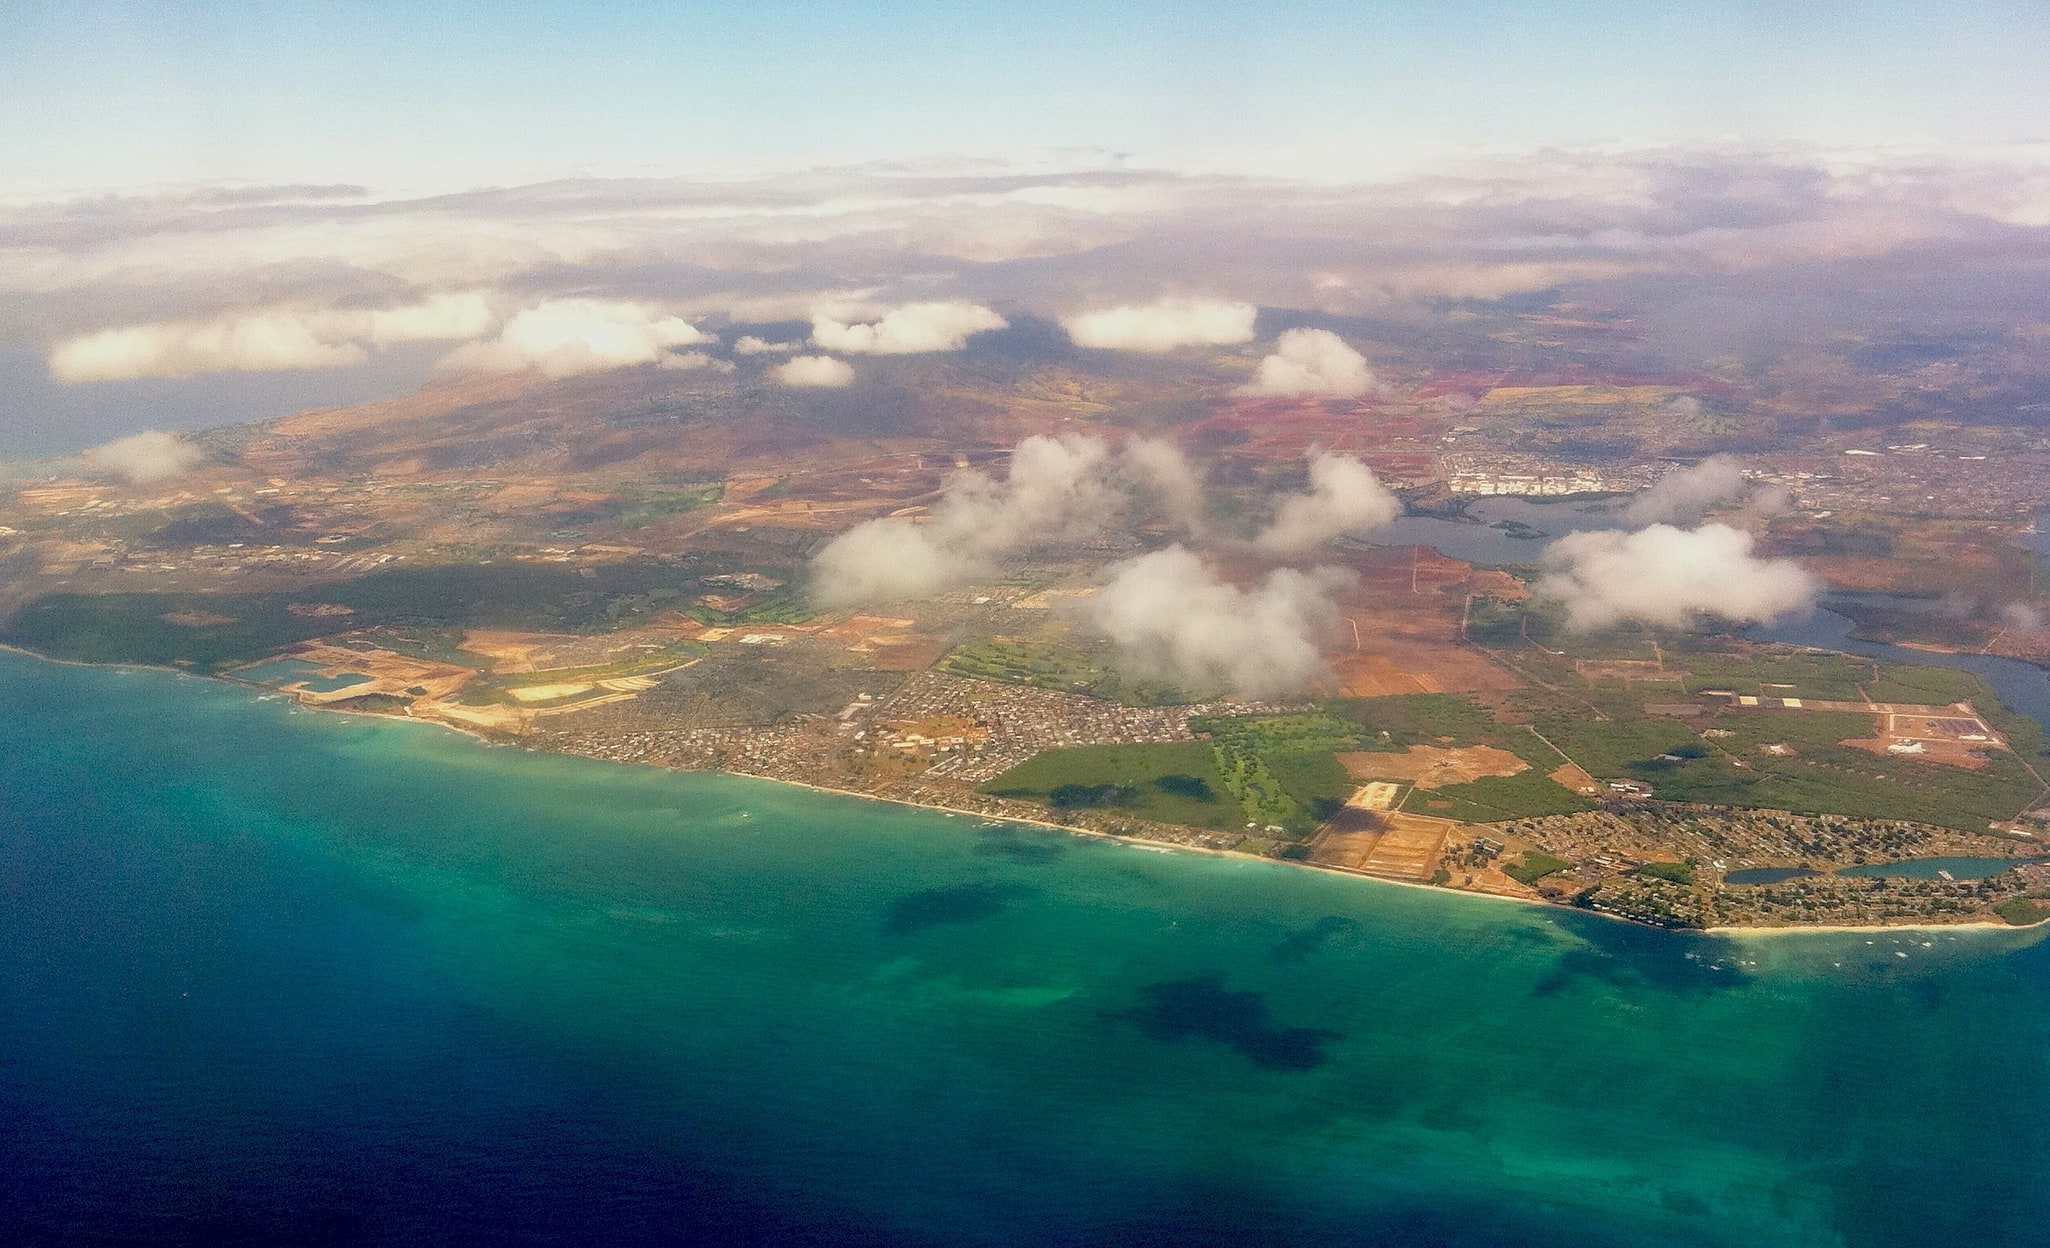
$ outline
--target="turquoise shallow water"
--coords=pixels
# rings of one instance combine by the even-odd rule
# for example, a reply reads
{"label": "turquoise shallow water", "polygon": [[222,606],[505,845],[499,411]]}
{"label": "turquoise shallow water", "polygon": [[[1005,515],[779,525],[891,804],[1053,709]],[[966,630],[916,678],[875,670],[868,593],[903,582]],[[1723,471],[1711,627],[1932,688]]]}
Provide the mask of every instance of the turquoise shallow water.
{"label": "turquoise shallow water", "polygon": [[299,711],[243,688],[156,673],[67,668],[0,654],[0,1214],[11,1243],[543,1243],[1651,1245],[2050,1245],[2050,954],[2035,933],[1972,932],[1705,939],[1253,862],[1159,853],[730,778],[683,776],[499,749],[421,727]]}

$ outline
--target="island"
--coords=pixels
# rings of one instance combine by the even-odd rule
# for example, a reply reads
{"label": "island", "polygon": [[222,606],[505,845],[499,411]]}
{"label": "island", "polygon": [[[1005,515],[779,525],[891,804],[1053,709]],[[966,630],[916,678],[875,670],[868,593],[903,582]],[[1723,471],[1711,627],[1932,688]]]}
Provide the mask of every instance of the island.
{"label": "island", "polygon": [[[1242,395],[1247,360],[1226,354],[1091,366],[1086,360],[892,358],[855,389],[807,392],[708,370],[446,379],[404,399],[208,430],[191,438],[198,462],[173,477],[130,479],[66,463],[0,483],[0,642],[58,660],[162,666],[276,690],[311,708],[425,720],[524,747],[669,768],[722,770],[933,807],[1585,910],[1674,929],[2037,922],[2050,918],[2050,751],[2041,722],[2004,703],[1980,671],[1923,662],[1964,654],[2050,662],[2029,499],[2043,496],[2050,454],[2027,428],[1948,427],[1909,449],[1862,455],[1865,430],[1789,435],[1771,397],[1675,409],[1701,378],[1458,376],[1415,364],[1406,384],[1343,401]],[[1402,517],[1322,546],[1334,616],[1311,683],[1276,694],[1194,685],[1132,663],[1078,611],[1114,567],[1179,541],[1165,520],[1025,541],[961,583],[890,601],[831,606],[815,591],[820,552],[858,524],[930,521],[964,473],[1001,483],[1017,447],[1030,439],[1168,440],[1202,468],[1212,532],[1248,530],[1331,455],[1366,467],[1401,499]],[[1625,622],[1589,629],[1537,589],[1547,540],[1605,526],[1667,473],[1744,442],[1745,480],[1775,505],[1717,500],[1761,551],[1807,568],[1860,639],[1936,646],[1850,652],[1705,616],[1676,629]],[[1246,538],[1216,544],[1258,579]]]}

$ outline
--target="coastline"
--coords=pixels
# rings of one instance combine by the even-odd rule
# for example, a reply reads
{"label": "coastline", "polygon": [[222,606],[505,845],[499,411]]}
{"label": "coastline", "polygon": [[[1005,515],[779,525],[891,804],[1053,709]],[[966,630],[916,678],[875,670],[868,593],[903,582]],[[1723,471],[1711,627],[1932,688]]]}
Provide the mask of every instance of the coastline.
{"label": "coastline", "polygon": [[1704,935],[1747,937],[1819,933],[1832,934],[1864,934],[1902,932],[1952,932],[1964,930],[2011,932],[2026,932],[2044,928],[2050,920],[2024,926],[1980,920],[1957,923],[1922,923],[1860,926],[1856,925],[1764,925],[1748,927],[1734,926],[1698,929]]}
{"label": "coastline", "polygon": [[[1001,815],[742,771],[672,768],[653,763],[625,763],[681,774],[724,774],[837,796],[881,802],[995,823],[1014,824],[1156,852],[1190,853],[1345,876],[1390,886],[1427,891],[1442,897],[1457,897],[1558,910],[1680,936],[1733,936],[1801,934],[1839,934],[1965,930],[2022,932],[2050,926],[2050,920],[2024,927],[1982,920],[1959,923],[1913,923],[1865,925],[1775,925],[1669,928],[1602,911],[1566,905],[1539,897],[1525,897],[1463,889],[1375,875],[1353,869],[1104,832],[1018,815]],[[530,752],[585,757],[496,739],[475,729],[442,719],[310,705],[292,698],[291,709],[432,726],[455,732],[487,746],[514,745]],[[62,666],[159,672],[200,680],[217,680],[240,688],[276,693],[267,687],[232,677],[152,664],[107,664],[51,657],[1,642],[0,651]]]}

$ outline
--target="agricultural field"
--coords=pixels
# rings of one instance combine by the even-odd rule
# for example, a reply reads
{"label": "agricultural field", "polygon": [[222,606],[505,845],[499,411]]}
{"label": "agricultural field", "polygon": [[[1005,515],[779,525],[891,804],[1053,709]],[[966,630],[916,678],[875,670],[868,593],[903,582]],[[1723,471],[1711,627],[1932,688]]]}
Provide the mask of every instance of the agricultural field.
{"label": "agricultural field", "polygon": [[935,664],[936,669],[959,676],[1092,696],[1136,706],[1172,705],[1192,700],[1188,694],[1166,684],[1127,677],[1080,649],[1062,640],[1009,637],[979,638],[954,647]]}

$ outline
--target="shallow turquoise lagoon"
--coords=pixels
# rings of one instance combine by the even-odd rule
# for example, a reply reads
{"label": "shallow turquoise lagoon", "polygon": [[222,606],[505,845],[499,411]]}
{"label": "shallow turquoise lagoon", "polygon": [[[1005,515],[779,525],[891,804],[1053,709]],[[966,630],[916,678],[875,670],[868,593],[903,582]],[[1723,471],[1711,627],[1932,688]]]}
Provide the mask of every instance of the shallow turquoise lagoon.
{"label": "shallow turquoise lagoon", "polygon": [[487,747],[431,728],[305,712],[245,688],[154,673],[71,668],[0,654],[0,1212],[26,1243],[536,1243],[1650,1245],[2025,1245],[2050,1243],[2050,959],[2037,933],[1974,931],[1701,938],[1249,861],[1161,853],[724,777],[682,776]]}

